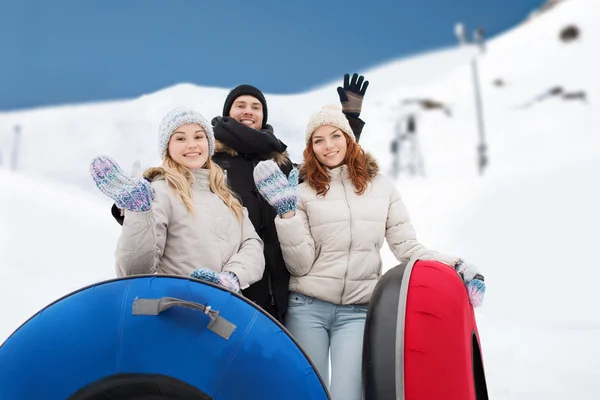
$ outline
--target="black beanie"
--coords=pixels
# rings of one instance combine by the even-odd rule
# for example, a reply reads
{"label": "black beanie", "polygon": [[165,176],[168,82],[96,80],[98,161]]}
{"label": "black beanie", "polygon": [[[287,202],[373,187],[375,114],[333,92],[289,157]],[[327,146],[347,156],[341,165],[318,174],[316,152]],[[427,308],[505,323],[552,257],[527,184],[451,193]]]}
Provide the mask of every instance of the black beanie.
{"label": "black beanie", "polygon": [[261,102],[263,109],[263,116],[262,127],[266,127],[268,114],[266,100],[262,92],[254,86],[244,84],[238,86],[230,91],[225,101],[222,113],[223,117],[230,116],[230,110],[233,103],[237,98],[243,95],[248,95],[252,96],[256,98]]}

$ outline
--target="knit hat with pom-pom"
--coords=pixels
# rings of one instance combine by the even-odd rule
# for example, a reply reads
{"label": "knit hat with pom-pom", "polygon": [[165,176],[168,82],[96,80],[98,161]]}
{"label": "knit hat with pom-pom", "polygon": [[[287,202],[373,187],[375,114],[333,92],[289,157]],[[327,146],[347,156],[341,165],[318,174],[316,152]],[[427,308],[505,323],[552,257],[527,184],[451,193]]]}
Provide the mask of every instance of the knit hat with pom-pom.
{"label": "knit hat with pom-pom", "polygon": [[354,142],[356,139],[351,127],[345,115],[340,107],[329,105],[324,106],[309,119],[305,134],[305,140],[308,145],[315,130],[321,126],[327,125],[331,125],[338,128],[351,138]]}
{"label": "knit hat with pom-pom", "polygon": [[185,107],[181,107],[172,110],[166,114],[159,125],[158,140],[158,148],[161,161],[166,156],[170,139],[174,131],[181,126],[190,123],[195,123],[200,125],[205,132],[208,143],[208,148],[210,157],[214,154],[215,143],[214,135],[212,127],[204,117],[203,115],[193,109]]}

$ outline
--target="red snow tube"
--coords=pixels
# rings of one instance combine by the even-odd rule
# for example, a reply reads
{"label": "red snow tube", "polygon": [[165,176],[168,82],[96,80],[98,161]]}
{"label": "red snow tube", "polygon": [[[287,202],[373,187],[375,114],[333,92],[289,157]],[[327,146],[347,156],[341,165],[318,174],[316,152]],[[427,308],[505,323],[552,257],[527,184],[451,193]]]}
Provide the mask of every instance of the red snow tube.
{"label": "red snow tube", "polygon": [[475,316],[463,283],[454,270],[441,263],[433,261],[417,261],[416,263],[402,264],[393,268],[383,276],[374,290],[366,323],[363,350],[363,380],[366,400],[434,400],[438,399],[453,400],[488,400],[486,383]]}

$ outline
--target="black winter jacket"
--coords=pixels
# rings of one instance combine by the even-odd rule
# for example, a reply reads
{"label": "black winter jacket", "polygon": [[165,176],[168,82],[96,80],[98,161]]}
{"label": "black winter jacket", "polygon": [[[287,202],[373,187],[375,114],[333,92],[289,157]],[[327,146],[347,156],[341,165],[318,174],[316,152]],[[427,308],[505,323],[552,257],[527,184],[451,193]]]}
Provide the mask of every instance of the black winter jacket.
{"label": "black winter jacket", "polygon": [[277,213],[256,189],[253,176],[254,167],[261,161],[272,159],[277,163],[287,177],[294,166],[285,152],[287,146],[276,137],[270,124],[258,131],[248,127],[229,117],[215,117],[212,122],[216,140],[215,153],[212,158],[226,173],[228,183],[246,208],[257,233],[264,242],[265,270],[263,279],[253,284],[241,293],[254,302],[283,324],[286,307],[289,281],[289,273],[286,268],[280,248],[274,221]]}

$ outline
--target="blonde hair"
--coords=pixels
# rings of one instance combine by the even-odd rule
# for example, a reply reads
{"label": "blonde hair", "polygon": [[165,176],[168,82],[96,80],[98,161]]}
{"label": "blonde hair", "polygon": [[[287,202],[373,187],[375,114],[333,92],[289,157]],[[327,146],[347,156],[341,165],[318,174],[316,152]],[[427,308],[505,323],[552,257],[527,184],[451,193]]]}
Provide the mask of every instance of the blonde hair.
{"label": "blonde hair", "polygon": [[[195,209],[192,198],[192,191],[191,186],[195,181],[192,171],[188,168],[177,163],[167,154],[163,161],[163,168],[165,172],[165,179],[168,184],[181,198],[188,211],[195,215]],[[216,163],[212,162],[209,156],[205,165],[209,170],[209,182],[210,190],[220,198],[235,215],[239,223],[242,224],[243,214],[243,207],[241,203],[234,193],[227,184],[223,170]]]}

